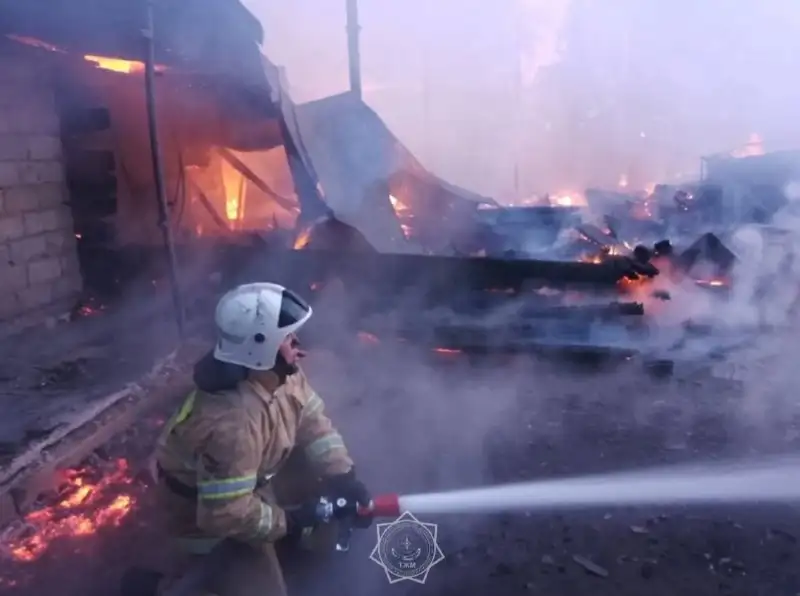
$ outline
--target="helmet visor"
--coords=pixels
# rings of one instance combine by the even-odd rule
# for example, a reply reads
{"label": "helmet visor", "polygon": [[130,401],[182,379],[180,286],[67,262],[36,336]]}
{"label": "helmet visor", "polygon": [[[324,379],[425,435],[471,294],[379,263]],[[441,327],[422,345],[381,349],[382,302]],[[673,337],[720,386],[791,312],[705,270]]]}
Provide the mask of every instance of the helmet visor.
{"label": "helmet visor", "polygon": [[296,324],[306,319],[309,315],[311,310],[309,305],[299,296],[290,290],[284,289],[282,292],[282,296],[278,322],[278,328],[285,328]]}

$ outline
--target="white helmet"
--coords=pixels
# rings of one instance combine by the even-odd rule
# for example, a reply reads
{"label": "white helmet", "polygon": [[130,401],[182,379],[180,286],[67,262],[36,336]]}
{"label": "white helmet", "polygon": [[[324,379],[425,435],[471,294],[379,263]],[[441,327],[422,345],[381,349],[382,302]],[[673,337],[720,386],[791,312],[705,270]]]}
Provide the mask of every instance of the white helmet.
{"label": "white helmet", "polygon": [[280,345],[288,335],[299,329],[312,316],[312,308],[297,295],[280,285],[269,283],[254,283],[241,286],[225,294],[220,300],[216,309],[215,320],[218,336],[214,354],[215,359],[254,370],[269,370],[275,366]]}

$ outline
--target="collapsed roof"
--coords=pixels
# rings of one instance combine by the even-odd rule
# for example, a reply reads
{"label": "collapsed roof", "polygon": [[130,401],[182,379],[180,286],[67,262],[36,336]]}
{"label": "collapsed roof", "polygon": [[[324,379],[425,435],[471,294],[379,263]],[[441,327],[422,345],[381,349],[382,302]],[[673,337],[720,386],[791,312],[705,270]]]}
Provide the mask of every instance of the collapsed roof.
{"label": "collapsed roof", "polygon": [[[446,182],[429,172],[388,128],[378,115],[354,93],[345,93],[296,106],[287,104],[289,131],[318,180],[326,203],[337,217],[360,230],[377,249],[383,251],[405,251],[409,247],[393,233],[398,226],[389,198],[395,198],[412,211],[418,211],[437,223],[437,233],[444,238],[460,224],[460,220],[482,203],[495,203],[491,200]],[[448,231],[448,222],[455,228]]]}

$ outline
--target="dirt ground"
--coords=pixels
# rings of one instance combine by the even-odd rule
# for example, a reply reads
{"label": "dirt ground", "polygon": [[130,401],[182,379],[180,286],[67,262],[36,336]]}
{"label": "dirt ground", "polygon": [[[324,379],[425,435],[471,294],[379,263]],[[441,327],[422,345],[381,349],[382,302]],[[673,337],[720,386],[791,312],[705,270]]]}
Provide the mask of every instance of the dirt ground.
{"label": "dirt ground", "polygon": [[[409,347],[369,346],[338,354],[312,353],[307,370],[353,450],[361,474],[375,493],[390,492],[410,493],[752,454],[793,450],[797,441],[787,409],[772,408],[755,423],[740,385],[699,374],[653,380],[635,360],[562,362],[528,356],[480,358],[457,354],[423,354]],[[800,513],[787,506],[678,508],[605,507],[575,512],[517,513],[492,516],[419,516],[421,521],[439,524],[438,537],[445,560],[431,570],[425,585],[408,582],[389,585],[382,569],[368,559],[376,541],[374,528],[356,535],[351,552],[309,561],[293,558],[286,561],[286,573],[293,594],[504,594],[587,594],[623,596],[697,595],[784,596],[800,594],[797,541],[800,536]],[[124,488],[135,498],[135,510],[120,523],[90,536],[63,539],[32,563],[5,562],[0,566],[1,592],[31,596],[57,592],[63,596],[114,596],[122,570],[133,564],[162,568],[167,565],[165,543],[147,488],[137,485]],[[159,411],[104,448],[104,456],[140,459],[158,429]]]}

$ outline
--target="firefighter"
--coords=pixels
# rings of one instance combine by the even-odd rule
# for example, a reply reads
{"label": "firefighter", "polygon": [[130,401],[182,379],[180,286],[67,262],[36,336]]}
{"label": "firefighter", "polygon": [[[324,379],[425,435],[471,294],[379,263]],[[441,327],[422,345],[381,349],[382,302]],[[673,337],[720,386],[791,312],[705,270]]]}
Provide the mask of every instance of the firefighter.
{"label": "firefighter", "polygon": [[[222,296],[215,313],[217,341],[214,351],[196,365],[193,391],[162,433],[156,452],[159,489],[169,526],[187,552],[202,557],[223,548],[236,549],[235,563],[208,570],[202,593],[219,596],[280,595],[287,593],[273,543],[286,537],[307,536],[320,527],[319,497],[344,498],[365,507],[370,504],[370,494],[358,478],[344,442],[324,410],[324,404],[298,365],[303,355],[296,333],[312,316],[312,308],[290,290],[270,282],[243,285]],[[293,465],[287,463],[300,448],[311,468],[301,502],[285,503],[278,498],[275,486]],[[359,527],[370,524],[369,517]]]}

